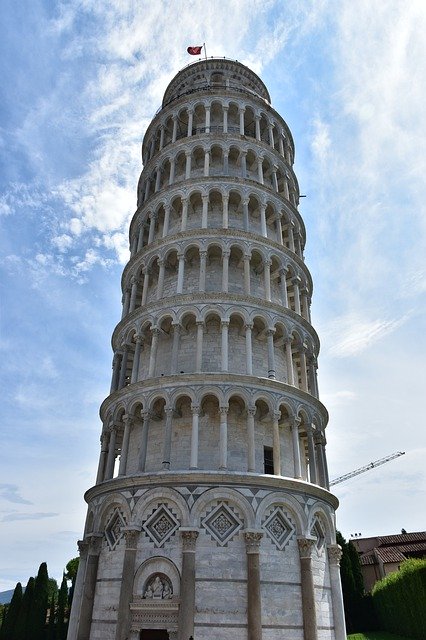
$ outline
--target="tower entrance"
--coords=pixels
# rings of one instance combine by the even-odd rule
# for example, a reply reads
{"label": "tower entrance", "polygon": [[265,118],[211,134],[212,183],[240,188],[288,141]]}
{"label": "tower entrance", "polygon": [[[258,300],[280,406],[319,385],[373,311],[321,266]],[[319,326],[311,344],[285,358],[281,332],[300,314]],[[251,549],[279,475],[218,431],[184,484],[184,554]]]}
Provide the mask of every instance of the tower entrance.
{"label": "tower entrance", "polygon": [[169,635],[166,629],[143,629],[140,633],[140,640],[169,640]]}

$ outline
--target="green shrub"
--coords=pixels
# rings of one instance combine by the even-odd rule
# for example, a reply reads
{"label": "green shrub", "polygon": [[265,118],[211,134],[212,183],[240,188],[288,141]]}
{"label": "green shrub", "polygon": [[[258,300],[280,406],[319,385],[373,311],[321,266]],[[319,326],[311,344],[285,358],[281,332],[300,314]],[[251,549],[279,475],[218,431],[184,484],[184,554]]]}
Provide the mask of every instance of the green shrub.
{"label": "green shrub", "polygon": [[374,605],[380,623],[380,627],[389,631],[421,640],[426,639],[426,560],[410,559],[401,564],[400,570],[389,575],[375,585],[372,592]]}

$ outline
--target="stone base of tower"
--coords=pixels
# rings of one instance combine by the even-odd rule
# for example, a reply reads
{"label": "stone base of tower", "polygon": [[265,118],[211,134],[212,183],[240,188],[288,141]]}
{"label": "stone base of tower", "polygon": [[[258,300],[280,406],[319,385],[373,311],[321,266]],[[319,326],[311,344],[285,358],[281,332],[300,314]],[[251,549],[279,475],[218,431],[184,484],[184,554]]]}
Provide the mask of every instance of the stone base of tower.
{"label": "stone base of tower", "polygon": [[322,640],[346,640],[339,577],[339,547],[335,544],[334,511],[338,502],[330,493],[312,484],[280,477],[194,471],[123,478],[105,482],[88,491],[89,513],[84,541],[80,545],[81,559],[69,629],[68,640],[176,640],[212,640]]}

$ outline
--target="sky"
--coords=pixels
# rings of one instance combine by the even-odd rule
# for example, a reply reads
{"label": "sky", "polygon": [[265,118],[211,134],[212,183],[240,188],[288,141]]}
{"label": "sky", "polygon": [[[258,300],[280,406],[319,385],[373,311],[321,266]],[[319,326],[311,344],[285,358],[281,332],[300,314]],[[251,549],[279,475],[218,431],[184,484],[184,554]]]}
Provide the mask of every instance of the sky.
{"label": "sky", "polygon": [[357,0],[226,0],[68,0],[3,0],[0,27],[0,148],[1,392],[2,402],[0,470],[0,590],[12,589],[18,580],[25,582],[45,560],[51,576],[59,580],[66,562],[77,555],[76,541],[81,538],[86,510],[83,494],[94,483],[99,454],[99,406],[110,390],[112,353],[109,339],[121,313],[120,276],[128,257],[128,226],[136,207],[136,187],[141,169],[141,140],[171,78],[192,59],[185,47],[206,43],[207,55],[237,59],[258,73],[269,89],[273,105],[290,126],[296,145],[295,169],[303,197],[300,208],[307,230],[306,262],[314,281],[312,320],[321,340],[318,375],[321,401],[328,407],[327,452],[331,479],[400,450],[406,453],[398,459],[334,487],[340,502],[336,524],[345,537],[378,535],[425,530],[425,430],[422,400],[425,396],[426,224],[425,200],[426,149],[426,4],[421,0]]}

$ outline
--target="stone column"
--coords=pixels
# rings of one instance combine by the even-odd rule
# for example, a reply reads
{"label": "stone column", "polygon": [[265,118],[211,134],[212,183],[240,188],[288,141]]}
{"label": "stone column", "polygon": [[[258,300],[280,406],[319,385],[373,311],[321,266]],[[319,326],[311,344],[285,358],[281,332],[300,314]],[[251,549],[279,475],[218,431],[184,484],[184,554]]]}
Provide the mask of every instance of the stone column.
{"label": "stone column", "polygon": [[281,156],[285,157],[284,142],[283,133],[281,130],[278,141],[279,145],[279,152]]}
{"label": "stone column", "polygon": [[130,313],[135,310],[136,302],[137,291],[138,285],[138,281],[137,277],[133,276],[132,275],[131,282],[131,291],[129,307],[129,313]]}
{"label": "stone column", "polygon": [[150,180],[148,179],[146,179],[144,187],[144,202],[146,202],[147,201],[149,197],[150,185]]}
{"label": "stone column", "polygon": [[171,157],[170,160],[170,165],[169,182],[169,186],[170,186],[174,183],[175,177],[175,162],[176,158],[175,157]]}
{"label": "stone column", "polygon": [[287,376],[287,383],[293,386],[295,385],[294,376],[293,364],[292,353],[292,342],[291,337],[285,341],[285,354],[286,358]]}
{"label": "stone column", "polygon": [[165,263],[163,259],[158,259],[159,272],[157,286],[157,292],[156,296],[157,300],[161,300],[163,293],[164,280],[165,272]]}
{"label": "stone column", "polygon": [[127,414],[123,416],[124,428],[123,440],[121,450],[120,460],[119,467],[118,476],[122,476],[126,475],[127,457],[128,459],[129,442],[132,423],[132,417]]}
{"label": "stone column", "polygon": [[255,132],[256,140],[259,141],[261,140],[260,127],[260,117],[259,115],[255,115]]}
{"label": "stone column", "polygon": [[281,215],[277,215],[276,218],[276,226],[277,242],[281,245],[283,245],[283,235],[282,230]]}
{"label": "stone column", "polygon": [[224,106],[223,109],[223,133],[228,133],[228,111],[229,107],[228,106]]}
{"label": "stone column", "polygon": [[268,124],[269,142],[271,147],[274,147],[274,140],[273,125],[270,121]]}
{"label": "stone column", "polygon": [[302,346],[299,353],[301,370],[301,382],[302,390],[308,393],[307,367],[306,369],[306,357],[304,349],[304,347]]}
{"label": "stone column", "polygon": [[169,230],[170,212],[170,205],[166,205],[164,208],[165,213],[164,215],[164,219],[162,237],[165,238],[168,234]]}
{"label": "stone column", "polygon": [[130,622],[129,609],[133,594],[133,587],[137,546],[138,539],[141,528],[136,525],[130,525],[123,528],[126,545],[124,555],[122,575],[118,610],[117,615],[117,622],[115,640],[127,640],[129,631]]}
{"label": "stone column", "polygon": [[228,229],[228,221],[229,215],[228,211],[229,201],[229,195],[225,194],[222,199],[223,207],[223,219],[222,223],[224,229]]}
{"label": "stone column", "polygon": [[281,412],[274,412],[273,415],[273,461],[274,475],[281,476],[281,448],[279,428],[279,420],[281,416]]}
{"label": "stone column", "polygon": [[265,260],[264,263],[264,275],[265,293],[265,297],[267,301],[271,301],[271,283],[270,270],[271,264],[272,264],[270,260]]}
{"label": "stone column", "polygon": [[203,322],[198,320],[196,324],[197,326],[196,352],[196,372],[202,372],[202,362],[203,340]]}
{"label": "stone column", "polygon": [[86,569],[84,579],[84,583],[81,601],[79,624],[77,635],[77,640],[86,640],[90,637],[90,633],[94,600],[98,567],[99,557],[101,549],[101,544],[103,536],[102,534],[95,533],[86,538],[89,544],[87,556]]}
{"label": "stone column", "polygon": [[158,344],[158,340],[160,332],[159,329],[154,327],[152,330],[152,338],[149,363],[148,378],[154,377],[155,373],[156,357]]}
{"label": "stone column", "polygon": [[224,470],[227,469],[227,419],[228,407],[223,406],[219,408],[220,416],[220,427],[219,450],[219,468]]}
{"label": "stone column", "polygon": [[249,200],[248,199],[244,199],[242,205],[243,203],[243,222],[244,230],[248,232],[249,230],[250,232],[250,225],[248,207]]}
{"label": "stone column", "polygon": [[160,187],[161,175],[161,171],[160,167],[157,167],[156,170],[156,175],[154,191],[156,193],[159,191]]}
{"label": "stone column", "polygon": [[296,277],[292,279],[294,294],[294,296],[295,312],[300,315],[301,315],[300,299],[299,284],[299,280],[300,281],[298,277]]}
{"label": "stone column", "polygon": [[246,159],[247,153],[246,151],[242,151],[240,152],[241,162],[241,176],[242,178],[246,178],[247,176]]}
{"label": "stone column", "polygon": [[190,465],[190,469],[198,469],[198,448],[199,426],[199,419],[200,407],[197,405],[191,405],[192,415],[192,420],[191,443]]}
{"label": "stone column", "polygon": [[191,153],[190,151],[186,151],[185,154],[186,158],[185,173],[185,179],[190,179],[191,175],[191,159],[192,161]]}
{"label": "stone column", "polygon": [[248,254],[244,254],[244,259],[243,257],[244,263],[244,292],[246,295],[250,295],[250,262],[251,256]]}
{"label": "stone column", "polygon": [[142,426],[142,432],[141,445],[139,455],[138,472],[144,472],[146,463],[147,447],[148,440],[149,422],[149,418],[150,416],[149,411],[142,411],[141,415],[143,423]]}
{"label": "stone column", "polygon": [[244,534],[246,546],[247,560],[247,612],[248,634],[248,640],[262,640],[261,599],[259,554],[260,544],[263,534],[262,532],[246,530]]}
{"label": "stone column", "polygon": [[164,125],[161,125],[160,130],[160,138],[159,149],[160,151],[163,149],[164,143],[164,135],[165,129]]}
{"label": "stone column", "polygon": [[260,211],[261,231],[261,235],[266,238],[267,236],[266,214],[265,216],[266,209],[266,205],[262,203],[260,205]]}
{"label": "stone column", "polygon": [[176,115],[174,115],[172,116],[173,124],[172,139],[172,143],[176,142],[177,136],[177,130],[178,120]]}
{"label": "stone column", "polygon": [[301,465],[300,454],[299,431],[299,420],[294,418],[291,422],[291,429],[293,449],[294,469],[294,476],[297,480],[301,478]]}
{"label": "stone column", "polygon": [[164,431],[163,456],[162,466],[164,470],[170,470],[171,445],[172,425],[173,414],[174,414],[173,408],[167,407],[165,411],[166,415]]}
{"label": "stone column", "polygon": [[304,640],[318,640],[314,586],[312,568],[312,550],[315,542],[315,538],[307,537],[305,538],[298,538],[299,551],[300,555],[301,575],[301,586],[302,604],[304,635]]}
{"label": "stone column", "polygon": [[108,448],[108,454],[104,479],[108,480],[113,478],[115,462],[116,435],[116,429],[115,425],[112,425],[109,430],[110,432]]}
{"label": "stone column", "polygon": [[115,392],[118,389],[119,375],[120,370],[121,366],[121,354],[117,352],[114,354],[113,361],[113,372],[111,385],[110,392],[111,393]]}
{"label": "stone column", "polygon": [[156,218],[156,214],[152,213],[151,212],[150,216],[149,236],[148,237],[148,244],[152,243],[154,239],[155,231]]}
{"label": "stone column", "polygon": [[342,548],[337,544],[328,546],[329,571],[330,575],[331,596],[333,612],[335,640],[346,640],[346,629],[344,612],[343,599],[340,575],[340,560],[342,556]]}
{"label": "stone column", "polygon": [[207,105],[205,108],[205,133],[210,133],[210,105]]}
{"label": "stone column", "polygon": [[247,375],[253,375],[252,354],[252,332],[253,324],[246,324],[244,328],[245,328],[246,348],[246,371]]}
{"label": "stone column", "polygon": [[123,347],[123,351],[122,355],[120,373],[118,387],[120,389],[124,387],[125,385],[127,368],[128,352],[129,347],[126,343]]}
{"label": "stone column", "polygon": [[273,165],[272,176],[272,182],[274,190],[278,193],[279,190],[278,187],[277,173],[278,167],[277,165]]}
{"label": "stone column", "polygon": [[186,230],[187,223],[188,203],[188,199],[183,197],[182,202],[182,213],[181,226],[181,230],[182,232]]}
{"label": "stone column", "polygon": [[221,368],[223,372],[228,372],[228,337],[229,321],[221,321]]}
{"label": "stone column", "polygon": [[89,544],[88,540],[81,540],[77,542],[80,556],[77,574],[74,589],[74,593],[68,627],[68,633],[67,638],[70,640],[77,640],[78,628],[80,620],[80,613],[82,605],[82,600],[84,585],[84,581],[86,569]]}
{"label": "stone column", "polygon": [[317,471],[315,455],[315,446],[313,436],[313,431],[312,426],[306,426],[307,436],[308,449],[309,461],[309,470],[310,482],[317,485]]}
{"label": "stone column", "polygon": [[130,291],[127,287],[124,292],[123,299],[123,303],[122,318],[123,318],[127,315],[129,311],[130,297]]}
{"label": "stone column", "polygon": [[247,410],[247,445],[248,467],[248,472],[256,472],[255,455],[255,420],[256,406],[249,406]]}
{"label": "stone column", "polygon": [[182,567],[179,614],[178,629],[178,640],[188,640],[194,636],[195,598],[195,548],[198,535],[198,529],[181,529],[182,543]]}
{"label": "stone column", "polygon": [[172,357],[171,358],[171,373],[174,374],[178,373],[178,355],[179,349],[180,327],[180,323],[172,323],[173,331]]}
{"label": "stone column", "polygon": [[318,478],[318,484],[323,487],[326,487],[326,482],[324,470],[322,450],[322,437],[321,432],[316,430],[313,436],[314,440],[316,459],[317,472]]}
{"label": "stone column", "polygon": [[222,292],[226,293],[228,292],[229,270],[229,263],[230,251],[223,251],[222,256]]}
{"label": "stone column", "polygon": [[275,379],[275,361],[274,346],[273,337],[275,333],[275,329],[268,329],[267,332],[268,359],[268,378]]}
{"label": "stone column", "polygon": [[139,252],[143,247],[143,238],[144,234],[145,226],[143,222],[141,222],[139,226],[138,236],[138,240],[137,245],[136,252]]}
{"label": "stone column", "polygon": [[108,449],[108,433],[105,431],[103,431],[100,438],[101,446],[101,450],[96,480],[96,484],[100,483],[104,480],[105,468],[106,461]]}
{"label": "stone column", "polygon": [[240,107],[239,110],[239,129],[240,135],[244,135],[244,117],[245,109]]}
{"label": "stone column", "polygon": [[133,362],[131,378],[131,384],[137,383],[138,379],[140,360],[140,355],[143,341],[142,336],[138,335],[136,338],[136,342]]}
{"label": "stone column", "polygon": [[204,177],[209,177],[210,161],[210,154],[209,150],[205,150],[204,163]]}
{"label": "stone column", "polygon": [[310,321],[309,314],[309,308],[307,290],[306,288],[302,288],[301,291],[301,311],[302,317],[308,321],[309,322]]}
{"label": "stone column", "polygon": [[147,301],[148,292],[149,280],[149,270],[146,266],[143,270],[144,279],[143,282],[143,286],[141,304],[142,307],[146,305]]}
{"label": "stone column", "polygon": [[259,156],[257,161],[258,179],[259,183],[263,185],[264,184],[263,167],[263,156]]}
{"label": "stone column", "polygon": [[288,229],[289,247],[292,252],[295,252],[294,238],[293,231],[293,224],[289,222]]}
{"label": "stone column", "polygon": [[228,176],[229,174],[229,152],[226,148],[223,152],[223,172],[225,176]]}
{"label": "stone column", "polygon": [[206,265],[207,251],[201,251],[199,252],[200,258],[200,262],[199,283],[199,291],[201,292],[205,292],[206,267]]}
{"label": "stone column", "polygon": [[184,274],[185,258],[184,254],[178,254],[178,269],[177,284],[177,288],[176,292],[177,294],[181,294],[183,292]]}
{"label": "stone column", "polygon": [[188,137],[192,136],[193,120],[193,113],[194,113],[193,109],[188,109],[188,118],[187,137]]}
{"label": "stone column", "polygon": [[287,270],[283,268],[279,269],[280,279],[281,291],[282,305],[287,308],[289,307],[288,301],[287,289],[286,278]]}

